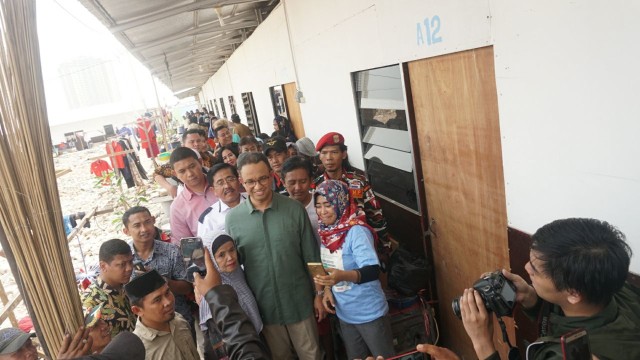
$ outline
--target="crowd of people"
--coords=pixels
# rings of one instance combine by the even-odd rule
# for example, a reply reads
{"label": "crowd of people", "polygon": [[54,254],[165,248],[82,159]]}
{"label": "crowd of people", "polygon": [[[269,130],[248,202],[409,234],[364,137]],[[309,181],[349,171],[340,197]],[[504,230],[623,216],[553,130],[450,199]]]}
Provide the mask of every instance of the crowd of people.
{"label": "crowd of people", "polygon": [[[386,298],[379,279],[391,251],[386,222],[372,188],[362,173],[350,166],[344,137],[336,132],[327,133],[315,144],[308,138],[296,139],[287,118],[276,117],[272,137],[254,138],[235,113],[231,122],[198,113],[189,117],[192,124],[182,135],[182,147],[173,150],[168,164],[155,170],[154,180],[174,198],[170,213],[171,236],[168,242],[162,241],[153,216],[146,207],[130,207],[122,217],[123,232],[130,240],[113,239],[104,242],[99,251],[100,275],[82,295],[86,324],[74,335],[66,335],[58,358],[118,358],[126,348],[125,359],[200,359],[195,333],[203,332],[202,350],[205,359],[332,359],[334,354],[329,316],[335,316],[348,359],[389,358],[395,354]],[[640,359],[640,290],[626,282],[632,252],[621,232],[607,223],[592,219],[564,219],[543,226],[533,236],[530,259],[525,268],[532,283],[504,269],[502,275],[516,286],[516,300],[527,314],[543,324],[539,330],[541,338],[526,351],[528,359],[562,359],[561,335],[581,327],[588,332],[594,359]],[[500,359],[493,342],[493,316],[479,292],[473,288],[465,290],[460,300],[461,318],[479,359]],[[0,359],[35,359],[35,351],[28,335],[16,329],[0,330]],[[182,238],[201,237],[205,250],[206,275],[194,274],[194,282],[187,281],[187,270],[179,247]],[[459,359],[454,351],[423,343],[415,349],[438,359]],[[322,263],[326,273],[311,276],[308,263]]]}

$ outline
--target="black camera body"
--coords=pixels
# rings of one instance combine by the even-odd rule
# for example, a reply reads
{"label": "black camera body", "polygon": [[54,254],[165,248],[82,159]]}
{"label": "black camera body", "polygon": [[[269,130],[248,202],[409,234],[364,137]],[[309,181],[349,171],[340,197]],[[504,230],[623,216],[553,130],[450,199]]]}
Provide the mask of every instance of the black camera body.
{"label": "black camera body", "polygon": [[[473,284],[473,288],[481,295],[485,306],[488,311],[493,311],[498,317],[507,316],[511,316],[516,302],[516,287],[510,280],[506,279],[500,270],[498,270],[482,277]],[[452,309],[455,315],[461,319],[460,304],[460,296],[452,301]]]}

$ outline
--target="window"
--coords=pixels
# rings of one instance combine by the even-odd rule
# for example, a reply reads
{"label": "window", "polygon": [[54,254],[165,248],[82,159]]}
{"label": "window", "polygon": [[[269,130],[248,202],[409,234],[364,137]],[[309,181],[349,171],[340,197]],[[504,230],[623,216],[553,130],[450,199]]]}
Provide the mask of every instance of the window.
{"label": "window", "polygon": [[260,132],[259,126],[257,118],[257,112],[255,108],[254,100],[253,99],[252,92],[247,92],[241,94],[247,120],[247,123],[253,134],[256,136],[261,133]]}
{"label": "window", "polygon": [[228,96],[229,102],[231,114],[237,114],[236,108],[235,105],[235,101],[233,96]]}
{"label": "window", "polygon": [[399,65],[385,67],[353,73],[354,90],[361,134],[366,173],[376,194],[402,205],[414,211],[419,212],[416,183],[414,173],[414,160],[412,152],[412,142],[408,127],[401,70]]}
{"label": "window", "polygon": [[288,118],[286,103],[283,89],[281,85],[277,85],[270,88],[270,92],[274,114],[276,116],[280,115]]}
{"label": "window", "polygon": [[215,116],[218,118],[220,118],[220,111],[219,111],[217,99],[214,99],[213,102],[214,102]]}
{"label": "window", "polygon": [[227,115],[223,100],[223,98],[218,99],[220,100],[220,104],[222,113],[222,118],[227,118]]}

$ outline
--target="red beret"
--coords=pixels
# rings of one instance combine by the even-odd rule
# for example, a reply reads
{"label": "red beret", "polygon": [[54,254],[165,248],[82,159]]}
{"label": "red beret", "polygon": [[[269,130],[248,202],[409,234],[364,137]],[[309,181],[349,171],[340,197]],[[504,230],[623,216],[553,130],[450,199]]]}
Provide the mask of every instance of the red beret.
{"label": "red beret", "polygon": [[339,133],[335,132],[331,132],[326,134],[317,142],[316,149],[316,151],[320,152],[322,148],[329,145],[344,145],[344,137]]}

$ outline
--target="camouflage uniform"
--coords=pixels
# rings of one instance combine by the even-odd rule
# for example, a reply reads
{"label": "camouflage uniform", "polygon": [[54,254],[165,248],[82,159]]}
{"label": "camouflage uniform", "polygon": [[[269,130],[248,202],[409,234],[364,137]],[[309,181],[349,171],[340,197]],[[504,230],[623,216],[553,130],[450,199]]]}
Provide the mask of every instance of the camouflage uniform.
{"label": "camouflage uniform", "polygon": [[[377,246],[377,250],[379,254],[387,254],[390,243],[388,236],[386,219],[384,218],[380,204],[377,200],[371,187],[364,175],[355,171],[347,171],[343,168],[342,173],[341,180],[347,184],[349,188],[350,199],[354,200],[359,208],[364,211],[366,218],[366,222],[376,231],[379,240]],[[314,188],[326,180],[330,180],[328,175],[325,173],[314,180]]]}
{"label": "camouflage uniform", "polygon": [[93,308],[101,304],[103,305],[101,318],[110,325],[111,336],[114,337],[121,332],[126,331],[130,332],[134,330],[136,322],[136,318],[131,309],[129,301],[125,294],[123,289],[117,289],[113,288],[106,283],[99,277],[93,282],[81,296],[82,304],[85,309]]}

